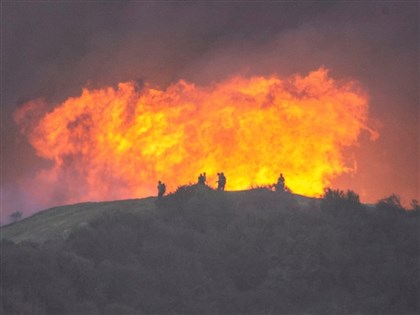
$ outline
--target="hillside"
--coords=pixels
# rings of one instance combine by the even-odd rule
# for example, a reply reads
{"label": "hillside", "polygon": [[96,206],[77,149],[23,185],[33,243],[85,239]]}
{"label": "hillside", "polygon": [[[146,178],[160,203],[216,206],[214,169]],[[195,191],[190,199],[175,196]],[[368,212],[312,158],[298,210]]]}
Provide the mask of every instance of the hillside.
{"label": "hillside", "polygon": [[417,314],[419,310],[419,211],[405,211],[394,197],[385,199],[373,207],[367,207],[359,202],[356,194],[331,191],[322,199],[313,199],[286,193],[276,193],[263,188],[237,192],[221,192],[195,186],[180,187],[177,192],[161,199],[151,198],[146,199],[82,204],[50,209],[3,229],[2,254],[2,294],[0,314],[263,314]]}
{"label": "hillside", "polygon": [[73,231],[78,228],[82,227],[99,216],[119,210],[126,212],[134,212],[153,209],[155,206],[153,201],[156,198],[150,197],[143,199],[126,200],[105,202],[92,202],[56,207],[39,212],[32,216],[24,219],[13,224],[8,225],[1,228],[0,238],[20,242],[25,240],[40,243],[50,240],[60,240],[65,238]]}
{"label": "hillside", "polygon": [[[117,211],[134,213],[156,209],[155,197],[147,197],[149,198],[103,202],[90,202],[56,207],[41,211],[32,216],[12,224],[7,225],[1,228],[0,239],[7,239],[14,242],[29,241],[40,243],[47,241],[66,239],[70,233],[84,226],[101,215],[113,213]],[[233,191],[231,192],[224,192],[225,196],[233,202],[238,202],[245,197],[248,191]],[[298,195],[293,195],[296,202],[303,206],[311,202],[319,203],[316,199]]]}

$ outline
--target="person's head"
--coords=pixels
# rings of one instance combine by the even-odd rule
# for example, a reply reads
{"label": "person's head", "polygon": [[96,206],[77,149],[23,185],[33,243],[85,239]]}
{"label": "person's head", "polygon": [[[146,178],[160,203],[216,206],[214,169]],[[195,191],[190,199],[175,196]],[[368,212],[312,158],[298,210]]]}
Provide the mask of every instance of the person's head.
{"label": "person's head", "polygon": [[161,184],[161,181],[159,179],[158,184]]}

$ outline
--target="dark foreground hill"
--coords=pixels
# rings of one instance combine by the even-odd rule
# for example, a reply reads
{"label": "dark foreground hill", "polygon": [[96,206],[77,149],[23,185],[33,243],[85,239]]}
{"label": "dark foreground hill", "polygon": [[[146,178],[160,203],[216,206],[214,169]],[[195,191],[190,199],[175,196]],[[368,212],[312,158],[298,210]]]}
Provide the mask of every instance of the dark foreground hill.
{"label": "dark foreground hill", "polygon": [[176,193],[158,200],[153,198],[118,202],[76,205],[68,208],[52,209],[3,229],[3,240],[1,244],[1,314],[419,314],[419,211],[406,211],[392,198],[383,201],[374,207],[366,207],[352,194],[329,193],[322,201],[261,189],[231,193],[201,189],[194,186],[180,188]]}

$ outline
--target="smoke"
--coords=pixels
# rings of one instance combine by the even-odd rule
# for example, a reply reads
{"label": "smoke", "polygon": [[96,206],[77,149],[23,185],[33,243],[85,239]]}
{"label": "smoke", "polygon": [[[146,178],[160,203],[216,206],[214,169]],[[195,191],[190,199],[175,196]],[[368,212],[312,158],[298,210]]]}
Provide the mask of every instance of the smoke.
{"label": "smoke", "polygon": [[[337,3],[271,3],[267,4],[249,3],[125,3],[3,3],[2,40],[2,74],[3,78],[2,101],[2,190],[17,200],[28,198],[19,183],[32,180],[32,175],[50,163],[36,156],[11,119],[17,105],[43,97],[47,108],[80,94],[82,87],[100,88],[127,81],[147,82],[162,89],[181,79],[203,85],[223,80],[234,74],[288,76],[297,73],[306,73],[321,66],[331,69],[331,75],[338,80],[356,79],[369,92],[372,117],[383,126],[379,140],[370,144],[368,135],[361,135],[361,147],[351,152],[357,161],[358,173],[337,179],[337,185],[361,192],[363,200],[371,202],[393,192],[399,193],[406,199],[419,198],[418,183],[418,75],[416,70],[418,41],[418,12],[416,3]],[[11,197],[2,201],[3,216],[17,210],[31,210],[32,206],[19,205]]]}

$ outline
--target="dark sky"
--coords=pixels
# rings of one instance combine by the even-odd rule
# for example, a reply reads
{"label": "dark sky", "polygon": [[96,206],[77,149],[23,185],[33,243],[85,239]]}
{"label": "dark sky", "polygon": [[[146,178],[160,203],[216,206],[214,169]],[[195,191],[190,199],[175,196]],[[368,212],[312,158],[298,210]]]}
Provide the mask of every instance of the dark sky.
{"label": "dark sky", "polygon": [[83,86],[98,87],[113,85],[121,81],[144,80],[161,87],[182,79],[205,85],[237,73],[290,75],[296,73],[306,73],[324,66],[330,69],[334,78],[352,78],[358,80],[370,95],[370,115],[380,134],[380,138],[374,142],[369,141],[367,134],[361,136],[361,146],[352,151],[358,163],[358,174],[342,176],[335,181],[336,186],[344,189],[351,188],[360,193],[364,201],[373,202],[394,192],[401,195],[406,202],[420,197],[419,188],[419,19],[419,5],[418,1],[334,2],[218,2],[214,3],[176,2],[55,2],[3,1],[1,16],[1,75],[2,79],[1,102],[2,210],[7,213],[20,209],[32,211],[34,206],[17,186],[20,179],[30,177],[49,162],[37,158],[34,151],[19,132],[12,119],[12,113],[21,104],[28,100],[43,97],[51,104],[79,95]]}

